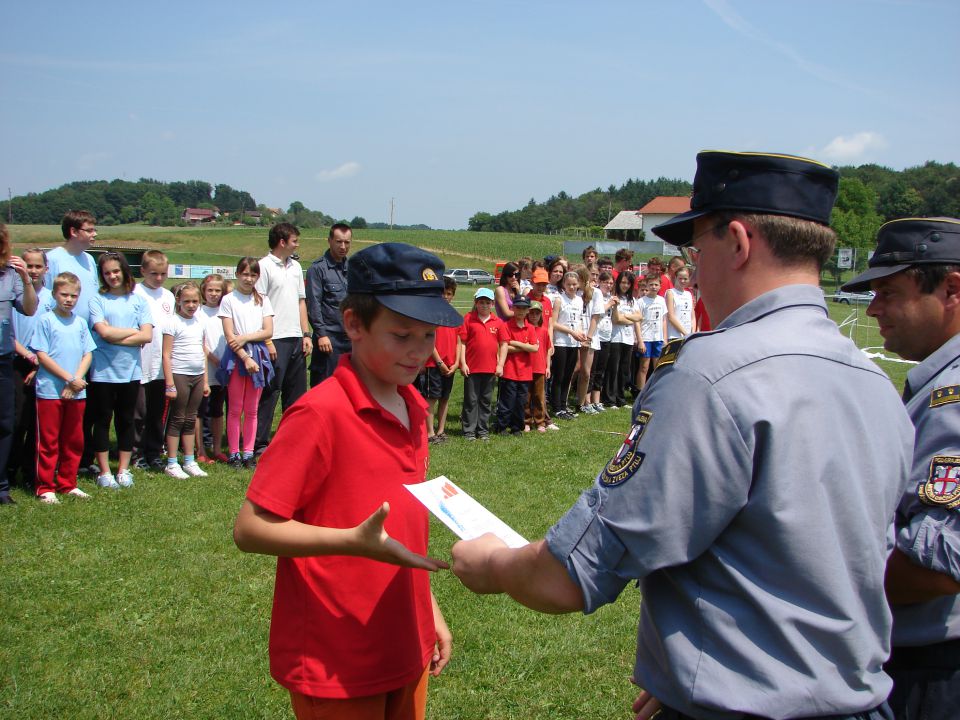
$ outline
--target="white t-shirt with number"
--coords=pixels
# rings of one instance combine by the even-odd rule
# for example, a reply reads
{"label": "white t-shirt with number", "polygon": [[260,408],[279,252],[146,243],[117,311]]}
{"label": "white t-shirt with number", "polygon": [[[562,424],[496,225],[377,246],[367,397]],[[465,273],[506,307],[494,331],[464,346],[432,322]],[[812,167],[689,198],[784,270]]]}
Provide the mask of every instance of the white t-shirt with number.
{"label": "white t-shirt with number", "polygon": [[667,313],[667,308],[664,299],[658,295],[652,298],[646,296],[640,297],[643,316],[643,320],[641,324],[641,339],[645,342],[661,342],[665,340],[663,333],[663,320]]}
{"label": "white t-shirt with number", "polygon": [[[565,293],[560,296],[554,308],[555,320],[555,325],[562,325],[577,331],[582,330],[583,300],[578,295],[571,299]],[[580,343],[571,335],[556,328],[554,332],[554,347],[579,347]]]}

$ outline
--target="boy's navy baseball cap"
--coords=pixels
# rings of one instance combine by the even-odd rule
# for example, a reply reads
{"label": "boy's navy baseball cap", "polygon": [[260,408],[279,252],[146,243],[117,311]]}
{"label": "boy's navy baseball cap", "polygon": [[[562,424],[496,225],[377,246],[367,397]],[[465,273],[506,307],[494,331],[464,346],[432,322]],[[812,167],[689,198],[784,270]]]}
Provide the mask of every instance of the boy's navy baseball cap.
{"label": "boy's navy baseball cap", "polygon": [[707,150],[699,153],[690,210],[652,228],[655,235],[676,246],[685,246],[692,242],[694,220],[714,212],[723,211],[791,216],[828,225],[838,189],[839,174],[829,166],[806,158],[772,153],[719,151]]}
{"label": "boy's navy baseball cap", "polygon": [[932,264],[960,264],[960,219],[950,218],[904,218],[887,222],[878,230],[877,247],[868,264],[868,269],[842,286],[843,291],[861,291],[869,289],[871,281],[895,274],[913,265]]}
{"label": "boy's navy baseball cap", "polygon": [[529,298],[525,296],[521,296],[513,301],[513,307],[522,307],[531,308],[531,302]]}
{"label": "boy's navy baseball cap", "polygon": [[371,294],[383,306],[403,316],[437,326],[456,327],[462,324],[462,317],[443,297],[444,284],[443,279],[445,268],[444,263],[434,255],[413,246],[402,243],[382,243],[362,249],[348,259],[347,290],[350,294]]}

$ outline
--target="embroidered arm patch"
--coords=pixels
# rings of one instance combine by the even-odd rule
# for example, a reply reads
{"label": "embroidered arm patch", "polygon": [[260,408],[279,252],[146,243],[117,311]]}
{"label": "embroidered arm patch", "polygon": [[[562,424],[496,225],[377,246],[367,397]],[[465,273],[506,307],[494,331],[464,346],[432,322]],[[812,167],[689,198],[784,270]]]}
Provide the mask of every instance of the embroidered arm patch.
{"label": "embroidered arm patch", "polygon": [[930,408],[938,407],[946,404],[960,402],[960,385],[954,385],[934,389],[931,393]]}
{"label": "embroidered arm patch", "polygon": [[606,487],[614,487],[625,482],[641,467],[645,454],[635,449],[652,417],[652,411],[639,411],[636,419],[618,452],[607,464],[599,477],[600,483]]}
{"label": "embroidered arm patch", "polygon": [[960,457],[952,456],[935,456],[931,459],[929,478],[918,486],[918,494],[920,501],[927,505],[953,509],[960,506]]}

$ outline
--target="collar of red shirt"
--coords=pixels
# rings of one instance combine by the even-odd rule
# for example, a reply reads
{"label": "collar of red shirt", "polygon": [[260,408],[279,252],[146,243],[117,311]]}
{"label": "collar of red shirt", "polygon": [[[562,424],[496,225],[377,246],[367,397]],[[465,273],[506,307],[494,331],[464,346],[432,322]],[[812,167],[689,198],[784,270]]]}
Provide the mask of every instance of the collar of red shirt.
{"label": "collar of red shirt", "polygon": [[[334,374],[351,403],[355,412],[359,414],[364,411],[371,411],[378,412],[395,421],[396,418],[375,401],[372,396],[355,371],[350,360],[351,355],[347,353],[341,356]],[[406,404],[410,420],[410,428],[414,429],[425,422],[427,403],[412,385],[398,386],[398,392]]]}

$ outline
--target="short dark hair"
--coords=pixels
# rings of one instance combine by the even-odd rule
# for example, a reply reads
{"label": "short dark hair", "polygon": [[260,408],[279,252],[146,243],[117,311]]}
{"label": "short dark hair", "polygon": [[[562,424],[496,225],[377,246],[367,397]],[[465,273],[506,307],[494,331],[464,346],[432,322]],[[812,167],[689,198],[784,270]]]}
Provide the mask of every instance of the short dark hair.
{"label": "short dark hair", "polygon": [[458,286],[456,281],[453,277],[443,276],[444,286],[444,290],[448,290],[455,293]]}
{"label": "short dark hair", "polygon": [[340,303],[340,308],[341,316],[348,310],[352,310],[364,328],[368,330],[384,306],[377,300],[375,295],[364,293],[348,293]]}
{"label": "short dark hair", "polygon": [[64,239],[69,239],[71,235],[71,229],[80,230],[85,222],[96,223],[96,219],[90,212],[83,210],[69,210],[63,217],[61,224],[61,230]]}
{"label": "short dark hair", "polygon": [[352,229],[347,223],[339,222],[331,226],[328,236],[328,240],[333,239],[335,231],[348,232],[352,233]]}
{"label": "short dark hair", "polygon": [[104,294],[108,293],[110,289],[105,280],[103,273],[103,268],[106,263],[112,261],[116,261],[120,267],[123,279],[123,286],[126,294],[133,293],[135,286],[135,282],[128,262],[123,254],[112,250],[102,253],[97,260],[99,284],[100,284],[99,293]]}
{"label": "short dark hair", "polygon": [[581,259],[585,260],[588,253],[592,253],[595,255],[600,255],[596,249],[592,244],[584,248],[581,254]]}
{"label": "short dark hair", "polygon": [[946,278],[948,274],[955,272],[960,272],[960,265],[954,264],[921,264],[917,265],[913,265],[904,270],[904,274],[913,279],[917,284],[921,292],[925,294],[930,294],[934,292]]}
{"label": "short dark hair", "polygon": [[800,265],[811,262],[815,263],[819,272],[832,255],[836,241],[836,234],[833,229],[818,222],[784,215],[739,213],[734,211],[720,211],[711,216],[716,222],[714,231],[717,235],[724,227],[734,220],[741,220],[753,226],[762,233],[776,258],[787,265]]}
{"label": "short dark hair", "polygon": [[300,233],[297,227],[291,223],[282,222],[274,225],[270,228],[268,239],[268,243],[270,250],[274,249],[283,241],[288,240],[292,237],[299,237]]}
{"label": "short dark hair", "polygon": [[629,262],[632,260],[634,253],[633,251],[627,248],[621,248],[616,251],[615,256],[615,262],[619,262],[623,260]]}

